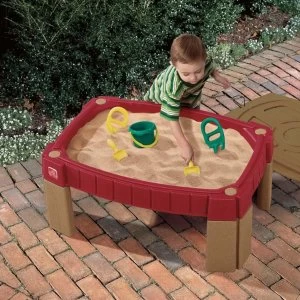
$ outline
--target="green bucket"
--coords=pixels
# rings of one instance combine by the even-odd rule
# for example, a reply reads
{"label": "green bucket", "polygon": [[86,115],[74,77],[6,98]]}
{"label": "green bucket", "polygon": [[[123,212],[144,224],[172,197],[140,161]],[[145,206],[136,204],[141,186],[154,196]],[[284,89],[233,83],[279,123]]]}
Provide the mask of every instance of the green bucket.
{"label": "green bucket", "polygon": [[152,147],[157,143],[158,139],[158,132],[156,126],[153,122],[149,121],[142,121],[134,123],[129,127],[129,131],[131,134],[131,138],[132,136],[134,146],[138,147],[139,148],[148,148]]}

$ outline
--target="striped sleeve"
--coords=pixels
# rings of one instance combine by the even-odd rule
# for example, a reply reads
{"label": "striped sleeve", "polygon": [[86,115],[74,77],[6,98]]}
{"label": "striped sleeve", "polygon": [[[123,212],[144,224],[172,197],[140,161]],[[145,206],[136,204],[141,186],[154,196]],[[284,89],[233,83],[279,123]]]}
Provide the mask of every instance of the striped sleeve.
{"label": "striped sleeve", "polygon": [[210,58],[206,60],[205,69],[205,73],[203,79],[203,81],[206,81],[209,77],[213,73],[216,68],[216,66],[214,62],[211,58]]}
{"label": "striped sleeve", "polygon": [[184,87],[181,81],[178,76],[176,69],[172,66],[170,66],[168,71],[164,79],[164,83],[162,87],[161,94],[161,113],[160,111],[161,116],[169,120],[177,121],[179,118],[181,102],[180,100],[184,91]]}

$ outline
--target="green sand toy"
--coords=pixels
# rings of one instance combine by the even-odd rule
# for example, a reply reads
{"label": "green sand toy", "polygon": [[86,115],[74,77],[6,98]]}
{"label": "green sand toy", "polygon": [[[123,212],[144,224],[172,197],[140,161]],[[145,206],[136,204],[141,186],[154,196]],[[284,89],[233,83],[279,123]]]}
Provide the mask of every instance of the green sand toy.
{"label": "green sand toy", "polygon": [[158,131],[156,126],[155,123],[148,121],[141,121],[131,124],[128,130],[131,134],[133,141],[134,146],[138,148],[150,148],[156,145],[158,141]]}
{"label": "green sand toy", "polygon": [[[216,153],[217,153],[219,149],[220,146],[222,151],[223,150],[225,149],[225,138],[223,129],[221,125],[217,119],[213,118],[207,118],[202,121],[201,125],[201,129],[204,139],[205,143],[210,147],[208,148],[213,148],[215,154]],[[208,133],[205,130],[206,125],[211,122],[218,126],[217,127],[216,129]],[[213,136],[217,134],[219,134],[218,138],[213,139],[209,139]]]}

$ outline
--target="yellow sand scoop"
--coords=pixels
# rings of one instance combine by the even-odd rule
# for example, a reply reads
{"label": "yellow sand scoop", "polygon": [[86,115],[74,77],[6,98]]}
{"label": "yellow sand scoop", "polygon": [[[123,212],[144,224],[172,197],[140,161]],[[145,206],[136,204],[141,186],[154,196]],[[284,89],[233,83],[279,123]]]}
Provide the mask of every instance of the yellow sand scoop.
{"label": "yellow sand scoop", "polygon": [[192,174],[200,175],[198,174],[200,174],[200,170],[199,166],[195,166],[192,161],[190,161],[188,167],[187,165],[184,169],[184,175],[186,176]]}
{"label": "yellow sand scoop", "polygon": [[111,139],[107,139],[107,143],[113,150],[113,157],[117,160],[119,161],[128,156],[127,152],[124,150],[119,150],[116,145],[114,141]]}

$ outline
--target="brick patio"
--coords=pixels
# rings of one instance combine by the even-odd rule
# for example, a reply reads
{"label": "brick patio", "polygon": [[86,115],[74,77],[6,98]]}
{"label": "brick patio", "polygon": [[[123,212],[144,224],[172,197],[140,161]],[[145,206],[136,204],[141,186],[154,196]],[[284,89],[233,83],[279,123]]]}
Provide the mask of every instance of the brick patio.
{"label": "brick patio", "polygon": [[[46,208],[43,196],[43,180],[41,174],[41,165],[39,160],[31,160],[0,168],[0,300],[9,299],[119,299],[123,300],[140,299],[172,299],[177,300],[210,299],[262,299],[266,300],[287,299],[300,299],[300,183],[273,172],[273,200],[270,212],[260,210],[254,206],[252,244],[252,252],[243,268],[230,273],[209,273],[205,270],[206,236],[206,220],[202,218],[165,214],[134,207],[127,207],[121,204],[94,197],[76,190],[72,190],[73,201],[78,231],[72,238],[61,235],[49,228],[45,215]],[[232,83],[232,87],[225,91],[211,79],[203,90],[204,98],[202,109],[224,115],[244,103],[271,92],[300,100],[300,38],[295,38],[248,58],[223,72]]]}

